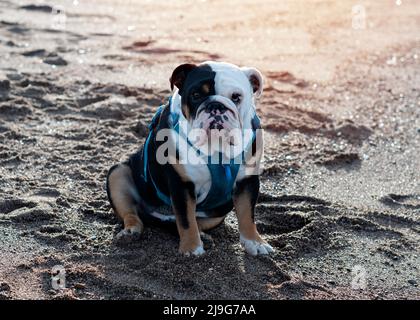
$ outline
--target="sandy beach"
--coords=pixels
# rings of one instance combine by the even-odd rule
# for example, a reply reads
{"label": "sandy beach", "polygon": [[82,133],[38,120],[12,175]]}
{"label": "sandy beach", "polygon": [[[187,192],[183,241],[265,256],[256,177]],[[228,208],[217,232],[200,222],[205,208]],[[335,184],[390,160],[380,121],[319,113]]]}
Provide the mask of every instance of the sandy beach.
{"label": "sandy beach", "polygon": [[[0,0],[0,299],[420,299],[420,6],[417,0],[388,1],[276,0],[126,1],[106,0],[16,1]],[[147,135],[147,126],[157,108],[170,96],[169,77],[175,67],[186,62],[200,63],[207,60],[218,60],[258,68],[265,76],[264,93],[257,105],[265,133],[264,167],[256,219],[260,232],[276,250],[272,256],[251,257],[240,246],[236,217],[232,212],[223,225],[209,232],[205,256],[190,258],[178,254],[178,236],[161,229],[147,227],[139,242],[119,243],[113,239],[123,226],[110,209],[105,190],[105,177],[109,168],[139,148]],[[55,289],[52,285],[52,269],[58,266],[65,271],[65,289]]]}

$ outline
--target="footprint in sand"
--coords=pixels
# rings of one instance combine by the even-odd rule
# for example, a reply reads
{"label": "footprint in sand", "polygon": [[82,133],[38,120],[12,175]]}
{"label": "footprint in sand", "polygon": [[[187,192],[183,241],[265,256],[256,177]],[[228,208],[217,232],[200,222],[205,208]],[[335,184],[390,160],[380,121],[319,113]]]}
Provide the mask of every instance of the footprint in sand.
{"label": "footprint in sand", "polygon": [[8,283],[4,282],[0,282],[0,300],[7,300],[11,299],[11,295],[10,297],[11,291],[11,287]]}
{"label": "footprint in sand", "polygon": [[[287,71],[281,71],[277,72],[273,71],[275,72],[268,72],[266,73],[266,77],[270,80],[290,84],[300,88],[304,88],[308,86],[310,84],[306,81],[301,79],[297,79],[293,74]],[[280,92],[283,91],[278,89],[274,86],[270,84],[269,89],[275,90]]]}
{"label": "footprint in sand", "polygon": [[0,102],[5,101],[11,100],[10,99],[9,95],[10,91],[10,81],[8,80],[4,80],[0,81]]}
{"label": "footprint in sand", "polygon": [[388,206],[395,207],[403,207],[409,209],[420,209],[420,195],[416,194],[405,195],[393,194],[388,194],[380,199],[379,201],[384,204]]}
{"label": "footprint in sand", "polygon": [[34,208],[21,208],[14,210],[8,214],[8,218],[13,222],[18,223],[34,223],[38,224],[43,222],[48,221],[54,220],[56,216],[52,213],[51,209],[46,206],[38,206]]}
{"label": "footprint in sand", "polygon": [[47,13],[51,13],[53,9],[51,6],[47,5],[42,5],[31,4],[27,5],[23,5],[18,8],[29,11],[34,11]]}
{"label": "footprint in sand", "polygon": [[[293,213],[278,212],[277,208],[272,211],[272,214],[265,214],[261,217],[259,217],[258,222],[259,231],[263,234],[276,235],[293,232],[301,229],[311,222],[311,219],[297,212]],[[266,207],[264,210],[268,211]]]}
{"label": "footprint in sand", "polygon": [[1,105],[0,106],[0,119],[2,119],[8,121],[12,121],[21,120],[32,114],[32,110],[28,107],[27,106],[14,104],[12,103],[13,104]]}
{"label": "footprint in sand", "polygon": [[322,244],[328,244],[330,240],[329,234],[324,232],[334,223],[329,219],[323,218],[335,210],[330,203],[324,200],[309,196],[297,195],[272,196],[268,194],[262,193],[257,208],[257,223],[261,233],[266,235],[272,245],[283,252],[287,252],[287,255],[292,255],[306,251],[316,250]]}
{"label": "footprint in sand", "polygon": [[331,203],[325,200],[314,197],[308,196],[298,195],[294,195],[272,196],[272,195],[265,193],[261,193],[259,197],[259,202],[262,203],[272,202],[279,203],[283,202],[308,203],[315,205],[329,206],[332,204]]}
{"label": "footprint in sand", "polygon": [[314,162],[317,164],[323,165],[330,169],[340,169],[338,168],[354,169],[359,168],[361,164],[361,160],[359,154],[351,152],[346,153],[336,152],[331,152],[331,154],[327,153]]}
{"label": "footprint in sand", "polygon": [[26,51],[22,53],[23,56],[28,57],[44,57],[48,55],[48,52],[44,49],[36,49],[34,50]]}
{"label": "footprint in sand", "polygon": [[21,208],[33,208],[38,204],[34,203],[36,202],[28,201],[18,198],[11,198],[13,199],[0,200],[0,215],[6,215],[12,212]]}
{"label": "footprint in sand", "polygon": [[38,57],[43,58],[43,62],[47,64],[58,66],[65,66],[69,63],[55,52],[49,52],[44,49],[36,49],[34,50],[26,51],[22,53],[23,56],[28,57]]}

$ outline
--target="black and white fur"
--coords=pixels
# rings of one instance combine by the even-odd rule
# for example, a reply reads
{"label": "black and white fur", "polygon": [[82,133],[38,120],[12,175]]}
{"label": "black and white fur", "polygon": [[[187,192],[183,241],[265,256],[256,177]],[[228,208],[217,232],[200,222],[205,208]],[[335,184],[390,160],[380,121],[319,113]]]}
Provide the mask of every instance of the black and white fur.
{"label": "black and white fur", "polygon": [[[141,167],[141,158],[138,153],[127,162],[114,166],[108,174],[107,183],[108,196],[115,212],[124,222],[124,228],[116,238],[131,238],[143,232],[143,222],[140,217],[145,217],[146,210],[148,216],[167,221],[175,219],[180,238],[180,253],[199,255],[204,252],[199,232],[218,226],[232,207],[217,208],[210,212],[195,212],[195,205],[206,198],[211,186],[210,173],[205,163],[205,158],[195,155],[194,163],[202,163],[202,165],[172,164],[159,165],[154,158],[149,161],[150,168],[156,175],[156,180],[160,188],[170,194],[174,216],[163,215],[153,209],[156,198],[151,189],[141,191],[137,180],[139,168],[134,160],[138,158]],[[189,124],[186,128],[180,126],[180,130],[185,130],[184,136],[188,136],[190,129],[201,128],[205,131],[215,128],[222,129],[238,128],[242,131],[253,128],[252,120],[256,114],[255,100],[262,95],[263,77],[256,68],[241,68],[229,63],[207,61],[199,65],[185,64],[176,68],[170,78],[171,86],[174,90],[171,98],[170,109],[163,111],[157,129],[170,128],[169,114],[177,114],[180,120]],[[235,183],[232,200],[239,222],[240,240],[246,251],[252,255],[272,253],[274,249],[261,238],[256,229],[254,218],[255,207],[259,190],[259,176],[248,172],[246,164],[241,164]],[[252,154],[257,162],[261,160],[262,148],[258,148],[253,145]],[[187,156],[185,148],[177,148],[177,157],[181,159]],[[170,140],[173,144],[178,138],[176,132],[172,130]],[[155,141],[151,154],[155,154],[161,142]],[[229,149],[229,145],[223,147]]]}

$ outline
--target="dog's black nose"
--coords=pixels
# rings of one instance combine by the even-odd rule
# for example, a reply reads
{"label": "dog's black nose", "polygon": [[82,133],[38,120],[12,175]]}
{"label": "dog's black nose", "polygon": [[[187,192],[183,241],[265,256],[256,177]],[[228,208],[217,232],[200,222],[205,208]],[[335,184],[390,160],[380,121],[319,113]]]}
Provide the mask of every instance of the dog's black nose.
{"label": "dog's black nose", "polygon": [[213,115],[217,114],[221,114],[227,111],[227,107],[221,103],[216,101],[213,101],[206,105],[205,110],[206,112],[211,114]]}

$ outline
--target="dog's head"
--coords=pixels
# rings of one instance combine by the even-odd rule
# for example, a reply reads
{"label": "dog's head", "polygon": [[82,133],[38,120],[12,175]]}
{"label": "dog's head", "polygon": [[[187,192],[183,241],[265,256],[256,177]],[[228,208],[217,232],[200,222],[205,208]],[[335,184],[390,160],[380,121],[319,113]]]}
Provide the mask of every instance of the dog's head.
{"label": "dog's head", "polygon": [[179,66],[174,70],[170,80],[172,89],[176,86],[181,97],[181,108],[183,114],[190,124],[192,129],[201,129],[206,132],[208,137],[212,136],[214,131],[218,131],[222,130],[229,132],[235,129],[243,130],[245,128],[250,128],[249,123],[255,111],[255,98],[262,94],[263,80],[262,74],[256,68],[241,68],[232,64],[208,61],[199,65],[189,64],[184,64]]}

